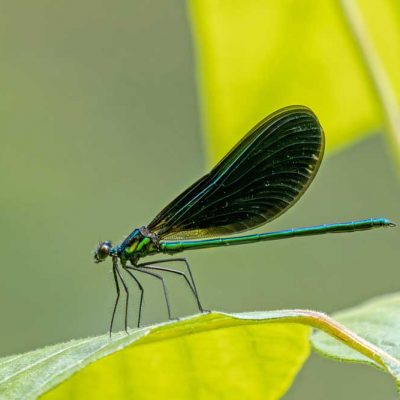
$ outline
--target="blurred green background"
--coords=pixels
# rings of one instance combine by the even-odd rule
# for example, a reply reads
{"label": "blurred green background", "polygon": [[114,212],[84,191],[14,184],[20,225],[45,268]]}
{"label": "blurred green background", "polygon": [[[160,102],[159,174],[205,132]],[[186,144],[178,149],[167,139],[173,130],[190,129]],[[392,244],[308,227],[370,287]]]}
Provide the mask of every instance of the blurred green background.
{"label": "blurred green background", "polygon": [[[0,354],[7,355],[74,338],[104,333],[107,329],[115,295],[109,263],[93,265],[92,254],[98,240],[118,241],[134,227],[148,223],[163,206],[206,171],[192,41],[185,3],[176,1],[52,2],[2,1],[0,17],[1,42],[0,169],[2,188],[0,195],[1,208],[0,239],[2,251],[0,302],[2,321]],[[400,230],[393,229],[346,235],[334,235],[188,253],[201,297],[206,308],[229,311],[261,310],[281,308],[310,308],[330,312],[354,305],[373,296],[398,290],[397,246]],[[386,217],[398,222],[399,184],[382,136],[376,135],[339,153],[326,157],[316,180],[296,207],[263,230],[285,228],[371,217]],[[396,398],[394,384],[388,376],[367,366],[341,364],[312,356],[285,398],[292,399]],[[164,320],[166,312],[158,283],[143,279],[146,286],[145,323]],[[196,310],[192,299],[179,282],[170,280],[171,293],[176,313],[191,313]]]}

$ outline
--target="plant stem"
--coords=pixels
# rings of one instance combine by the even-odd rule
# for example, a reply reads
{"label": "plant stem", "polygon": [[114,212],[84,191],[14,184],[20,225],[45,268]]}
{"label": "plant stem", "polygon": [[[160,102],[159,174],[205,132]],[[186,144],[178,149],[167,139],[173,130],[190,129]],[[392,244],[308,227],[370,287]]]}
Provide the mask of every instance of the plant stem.
{"label": "plant stem", "polygon": [[400,115],[395,95],[392,89],[392,86],[378,55],[368,34],[368,31],[363,21],[355,0],[339,0],[346,24],[351,32],[351,36],[361,55],[366,71],[379,102],[386,127],[386,131],[393,146],[396,154],[396,161],[400,164]]}
{"label": "plant stem", "polygon": [[372,360],[379,365],[390,370],[393,365],[400,369],[400,361],[383,350],[354,333],[338,322],[323,313],[309,310],[292,310],[296,315],[291,318],[293,322],[303,323],[312,327],[323,331],[329,335]]}

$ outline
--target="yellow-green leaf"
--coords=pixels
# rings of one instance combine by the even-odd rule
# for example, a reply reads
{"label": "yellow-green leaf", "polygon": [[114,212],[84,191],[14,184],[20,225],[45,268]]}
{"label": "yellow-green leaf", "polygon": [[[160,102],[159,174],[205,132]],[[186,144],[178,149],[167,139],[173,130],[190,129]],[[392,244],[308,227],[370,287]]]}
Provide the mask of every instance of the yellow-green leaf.
{"label": "yellow-green leaf", "polygon": [[400,141],[396,134],[400,135],[400,122],[398,105],[400,89],[400,3],[395,0],[372,1],[368,0],[328,0],[324,1],[262,0],[239,1],[235,0],[193,0],[189,2],[196,47],[205,126],[212,161],[218,159],[256,123],[270,113],[281,107],[292,104],[303,104],[309,106],[319,117],[327,135],[327,150],[338,148],[386,125],[399,145]]}
{"label": "yellow-green leaf", "polygon": [[32,399],[46,392],[43,399],[130,399],[205,399],[279,399],[286,392],[309,353],[309,341],[310,327],[288,321],[297,313],[289,311],[274,312],[246,313],[229,315],[216,313],[192,317],[175,323],[169,323],[133,330],[129,336],[123,333],[114,335],[110,341],[108,335],[78,340],[49,347],[25,354],[0,360],[0,399]]}
{"label": "yellow-green leaf", "polygon": [[[0,359],[0,398],[8,400],[15,399],[32,399],[42,395],[46,399],[140,399],[237,399],[279,399],[286,392],[309,353],[309,340],[310,326],[321,330],[347,346],[339,351],[349,353],[352,360],[360,360],[378,366],[399,380],[400,361],[397,357],[398,342],[394,340],[391,347],[382,339],[377,346],[367,341],[323,313],[307,310],[279,310],[266,312],[230,313],[211,313],[189,317],[178,322],[168,323],[132,330],[129,335],[120,332],[111,338],[104,336],[77,340],[52,346],[25,354]],[[398,298],[379,303],[380,314],[398,307]],[[338,345],[334,342],[334,352]]]}

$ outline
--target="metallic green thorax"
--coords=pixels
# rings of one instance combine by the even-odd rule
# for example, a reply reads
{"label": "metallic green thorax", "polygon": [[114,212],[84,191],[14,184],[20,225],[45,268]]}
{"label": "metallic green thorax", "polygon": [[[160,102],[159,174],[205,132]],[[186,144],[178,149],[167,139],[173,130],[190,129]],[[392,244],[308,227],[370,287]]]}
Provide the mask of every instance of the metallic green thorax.
{"label": "metallic green thorax", "polygon": [[302,236],[309,236],[330,233],[342,233],[373,229],[373,228],[388,227],[395,226],[392,222],[384,218],[371,218],[371,219],[306,227],[256,234],[242,236],[213,238],[201,240],[160,241],[159,246],[149,237],[144,237],[133,232],[131,237],[136,239],[127,246],[122,243],[119,247],[121,259],[130,260],[136,263],[140,258],[159,253],[173,254],[188,250],[227,246],[245,244],[261,241],[267,241]]}
{"label": "metallic green thorax", "polygon": [[133,257],[142,258],[148,255],[157,253],[158,251],[156,245],[152,242],[150,238],[146,237],[139,241],[135,242],[130,246],[126,248],[125,247],[124,255],[126,259],[130,259]]}

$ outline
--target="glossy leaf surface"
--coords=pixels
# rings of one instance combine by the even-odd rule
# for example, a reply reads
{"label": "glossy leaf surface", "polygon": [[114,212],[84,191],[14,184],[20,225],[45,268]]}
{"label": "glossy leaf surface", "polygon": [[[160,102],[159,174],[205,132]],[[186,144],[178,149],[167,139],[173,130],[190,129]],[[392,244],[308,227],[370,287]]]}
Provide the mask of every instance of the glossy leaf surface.
{"label": "glossy leaf surface", "polygon": [[280,318],[285,319],[294,315],[289,311],[227,315],[216,313],[192,317],[179,322],[163,324],[131,331],[129,336],[124,333],[114,335],[111,341],[107,335],[59,344],[18,356],[8,357],[0,360],[0,399],[33,399],[53,388],[43,399],[122,399],[133,398],[137,400],[152,399],[188,399],[194,396],[198,399],[279,399],[291,385],[296,374],[308,356],[310,327],[298,324],[279,322]]}
{"label": "glossy leaf surface", "polygon": [[[192,18],[197,57],[202,106],[210,160],[215,161],[241,137],[243,131],[249,128],[266,113],[288,104],[303,104],[309,106],[320,119],[326,133],[328,150],[337,149],[383,127],[387,118],[387,97],[395,97],[391,102],[398,122],[398,107],[400,100],[400,6],[397,0],[372,1],[366,0],[292,2],[288,0],[217,1],[211,0],[193,0],[188,3]],[[348,2],[355,5],[358,12],[355,18],[350,18],[345,6]],[[377,76],[371,76],[371,59],[379,64],[381,73]],[[354,20],[360,21],[364,29],[358,38],[354,35]],[[361,40],[369,45],[363,57]]]}

